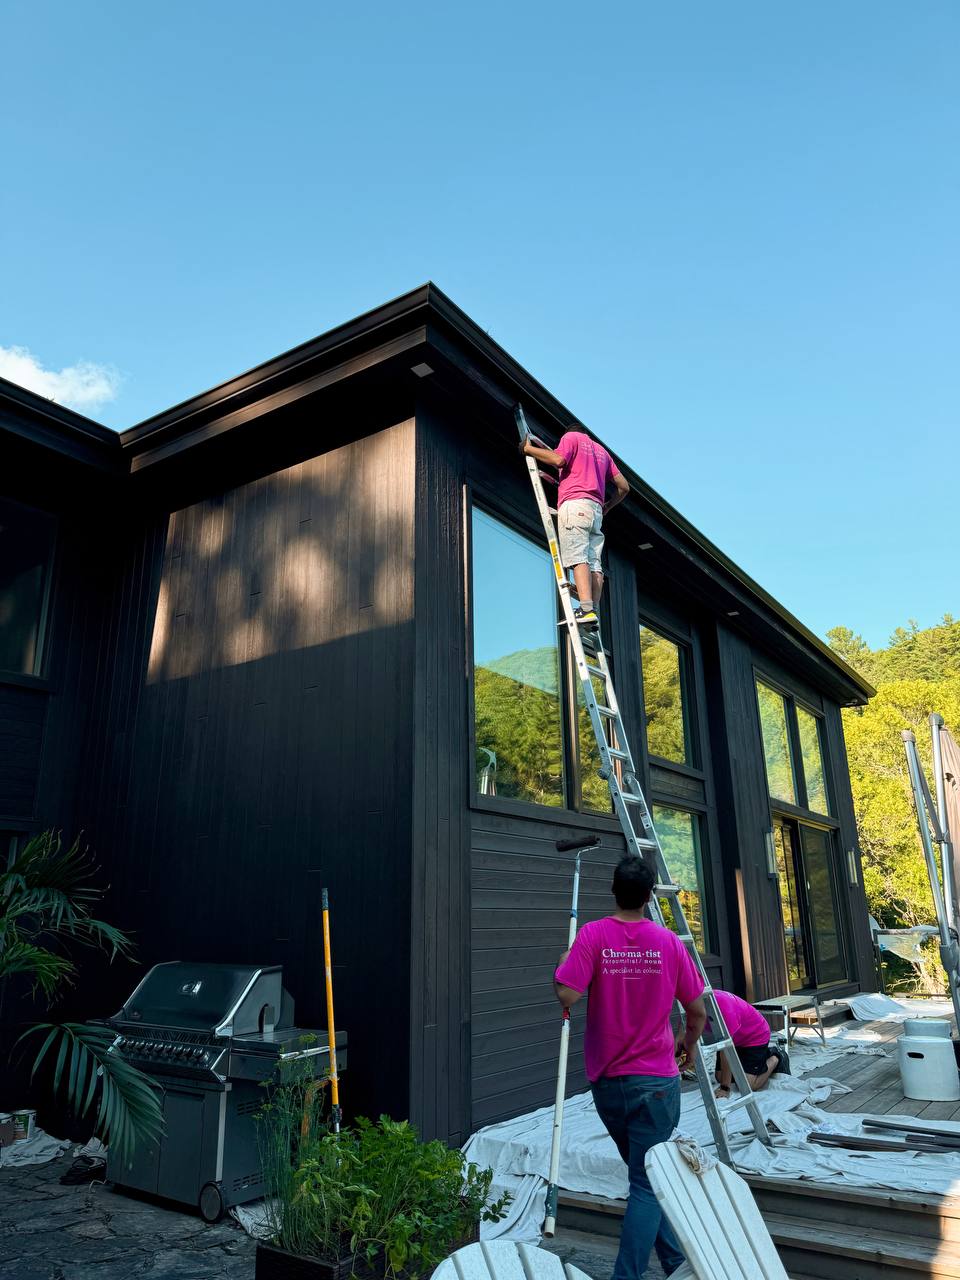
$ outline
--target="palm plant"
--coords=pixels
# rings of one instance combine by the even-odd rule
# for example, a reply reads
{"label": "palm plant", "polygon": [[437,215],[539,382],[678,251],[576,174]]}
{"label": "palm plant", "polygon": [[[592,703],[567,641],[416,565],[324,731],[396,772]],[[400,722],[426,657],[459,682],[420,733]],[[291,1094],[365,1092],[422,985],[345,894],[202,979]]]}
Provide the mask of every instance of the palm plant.
{"label": "palm plant", "polygon": [[[13,853],[0,874],[0,983],[21,974],[49,1001],[74,980],[78,971],[66,948],[77,945],[106,952],[111,960],[132,954],[132,941],[123,931],[92,915],[103,893],[93,882],[96,867],[77,841],[65,849],[57,833],[45,832],[32,837],[21,851]],[[32,1067],[34,1076],[44,1061],[54,1061],[53,1086],[80,1117],[93,1112],[99,1079],[101,1087],[94,1132],[124,1158],[139,1140],[156,1141],[162,1129],[160,1096],[152,1080],[110,1050],[116,1035],[107,1028],[75,1023],[43,1022],[29,1028],[22,1037],[44,1035]]]}

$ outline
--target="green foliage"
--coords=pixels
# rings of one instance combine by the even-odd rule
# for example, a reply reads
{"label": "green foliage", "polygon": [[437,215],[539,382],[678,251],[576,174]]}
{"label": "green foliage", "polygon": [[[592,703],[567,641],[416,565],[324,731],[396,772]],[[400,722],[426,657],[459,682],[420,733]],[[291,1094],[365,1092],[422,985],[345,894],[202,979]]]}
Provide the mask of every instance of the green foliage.
{"label": "green foliage", "polygon": [[[847,628],[835,628],[827,634],[832,647],[878,689],[868,706],[844,710],[843,719],[860,843],[864,861],[864,881],[870,912],[884,925],[891,928],[934,923],[933,905],[920,843],[901,734],[903,729],[913,729],[928,778],[932,777],[929,714],[938,712],[954,735],[960,738],[960,624],[946,614],[941,625],[921,631],[913,621],[907,628],[897,628],[886,650],[873,651]],[[918,981],[921,991],[941,991],[945,983],[934,946],[929,946],[917,980],[904,962],[894,966],[902,971],[904,982]]]}
{"label": "green foliage", "polygon": [[[103,893],[94,883],[95,866],[77,842],[65,849],[56,833],[46,831],[32,838],[20,852],[13,855],[0,875],[0,981],[19,975],[27,977],[48,1002],[77,975],[76,963],[63,948],[77,945],[106,952],[111,960],[118,955],[130,956],[131,942],[125,933],[92,914]],[[162,1127],[160,1097],[151,1080],[108,1049],[115,1035],[106,1029],[67,1024],[44,1023],[29,1029],[24,1035],[46,1034],[34,1063],[34,1074],[45,1060],[55,1060],[53,1090],[62,1092],[71,1108],[80,1116],[92,1113],[100,1068],[101,1095],[94,1131],[124,1157],[138,1140],[155,1140]]]}
{"label": "green foliage", "polygon": [[509,1195],[490,1204],[491,1170],[482,1171],[439,1141],[422,1143],[409,1122],[397,1122],[383,1115],[377,1123],[361,1118],[355,1126],[334,1134],[321,1123],[319,1091],[304,1073],[294,1074],[272,1088],[258,1118],[270,1224],[275,1244],[291,1252],[332,1262],[351,1255],[355,1271],[382,1255],[387,1275],[421,1276],[470,1236],[479,1220],[498,1221],[504,1214]]}

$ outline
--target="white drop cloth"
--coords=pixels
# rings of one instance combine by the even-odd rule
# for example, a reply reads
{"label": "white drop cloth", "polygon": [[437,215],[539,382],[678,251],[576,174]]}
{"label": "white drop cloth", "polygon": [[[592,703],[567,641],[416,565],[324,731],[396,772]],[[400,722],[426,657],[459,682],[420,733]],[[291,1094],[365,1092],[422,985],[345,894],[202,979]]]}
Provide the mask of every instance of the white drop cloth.
{"label": "white drop cloth", "polygon": [[256,1239],[269,1239],[273,1233],[268,1212],[268,1202],[262,1198],[247,1204],[234,1206],[229,1211],[229,1215],[235,1219],[246,1233]]}
{"label": "white drop cloth", "polygon": [[[496,1184],[513,1190],[508,1178],[523,1178],[517,1185],[518,1201],[512,1206],[509,1219],[497,1224],[481,1224],[481,1239],[497,1238],[531,1242],[540,1239],[552,1136],[553,1106],[478,1130],[463,1148],[467,1158],[481,1167],[494,1168]],[[627,1169],[597,1114],[589,1092],[566,1100],[564,1107],[559,1183],[564,1190],[591,1194],[613,1199],[625,1199],[628,1193]],[[797,1107],[824,1101],[834,1092],[848,1092],[846,1087],[820,1077],[808,1081],[777,1075],[756,1098],[762,1116],[778,1130],[795,1127],[785,1118]],[[696,1089],[683,1094],[678,1132],[706,1147],[712,1145],[712,1135],[701,1095]],[[753,1131],[745,1110],[732,1114],[727,1127],[731,1134]]]}
{"label": "white drop cloth", "polygon": [[883,994],[874,993],[870,994],[858,994],[845,999],[856,1019],[867,1022],[882,1019],[900,1020],[911,1016],[902,1004]]}
{"label": "white drop cloth", "polygon": [[37,1127],[32,1138],[0,1148],[0,1168],[19,1167],[46,1163],[60,1156],[71,1144],[66,1140],[56,1139]]}
{"label": "white drop cloth", "polygon": [[[819,1146],[806,1142],[806,1133],[813,1129],[829,1132],[879,1137],[879,1132],[862,1128],[863,1115],[820,1112],[812,1108],[796,1112],[797,1118],[807,1122],[807,1129],[787,1134],[772,1150],[755,1140],[737,1152],[736,1164],[739,1171],[775,1178],[808,1180],[853,1188],[865,1187],[936,1194],[960,1195],[960,1153],[921,1153],[848,1151],[841,1148]],[[881,1118],[888,1120],[911,1118],[889,1115]]]}

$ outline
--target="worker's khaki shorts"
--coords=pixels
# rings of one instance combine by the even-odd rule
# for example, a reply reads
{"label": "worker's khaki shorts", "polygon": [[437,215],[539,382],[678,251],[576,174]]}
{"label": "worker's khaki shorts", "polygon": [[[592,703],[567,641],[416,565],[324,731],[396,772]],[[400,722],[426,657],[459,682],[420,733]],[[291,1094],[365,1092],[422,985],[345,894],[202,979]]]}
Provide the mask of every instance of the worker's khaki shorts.
{"label": "worker's khaki shorts", "polygon": [[586,563],[592,572],[601,572],[601,555],[604,543],[602,528],[603,511],[600,503],[587,499],[575,499],[564,502],[558,509],[558,529],[561,563],[567,568]]}

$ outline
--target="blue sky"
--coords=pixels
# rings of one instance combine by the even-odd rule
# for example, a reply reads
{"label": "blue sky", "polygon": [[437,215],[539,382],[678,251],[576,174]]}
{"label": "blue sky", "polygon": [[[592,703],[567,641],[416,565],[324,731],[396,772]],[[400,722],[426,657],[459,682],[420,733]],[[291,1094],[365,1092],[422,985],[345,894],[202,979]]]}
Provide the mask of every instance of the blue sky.
{"label": "blue sky", "polygon": [[431,278],[733,558],[818,633],[844,622],[876,645],[910,616],[927,625],[960,606],[959,539],[938,531],[939,509],[954,511],[960,451],[958,420],[960,9],[953,0],[653,5],[366,3],[95,5],[6,1],[0,105],[0,336],[4,365],[120,429]]}

